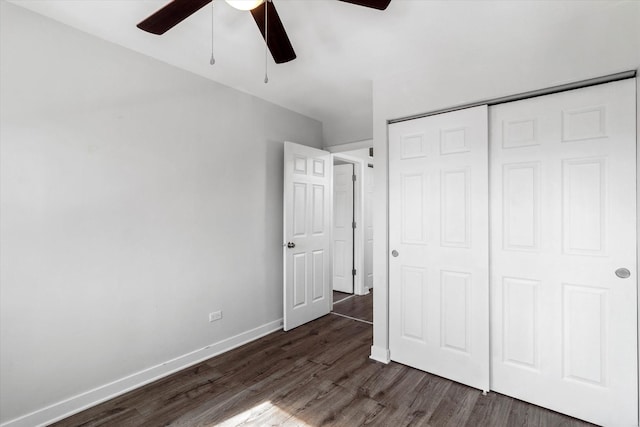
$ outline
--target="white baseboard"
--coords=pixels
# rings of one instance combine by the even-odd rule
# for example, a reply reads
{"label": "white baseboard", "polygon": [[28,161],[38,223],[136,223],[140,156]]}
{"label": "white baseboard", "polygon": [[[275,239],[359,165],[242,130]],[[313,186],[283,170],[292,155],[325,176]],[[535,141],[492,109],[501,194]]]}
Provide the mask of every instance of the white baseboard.
{"label": "white baseboard", "polygon": [[372,346],[371,348],[371,352],[370,359],[371,359],[387,364],[390,362],[390,353],[389,349],[382,348],[380,347]]}
{"label": "white baseboard", "polygon": [[358,291],[354,293],[356,294],[354,295],[363,296],[367,295],[371,292],[369,292],[369,288],[365,286],[364,288],[356,290]]}
{"label": "white baseboard", "polygon": [[274,321],[181,356],[80,394],[12,420],[2,423],[0,427],[26,427],[43,426],[68,417],[79,412],[162,378],[215,356],[274,332],[282,329],[282,318]]}

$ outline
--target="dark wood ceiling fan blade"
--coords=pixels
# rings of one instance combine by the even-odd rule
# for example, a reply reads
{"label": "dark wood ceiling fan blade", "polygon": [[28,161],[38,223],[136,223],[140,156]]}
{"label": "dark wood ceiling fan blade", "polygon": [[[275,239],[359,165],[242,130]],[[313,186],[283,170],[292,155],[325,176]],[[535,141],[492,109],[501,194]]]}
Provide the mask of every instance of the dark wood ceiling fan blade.
{"label": "dark wood ceiling fan blade", "polygon": [[392,0],[339,0],[341,1],[353,4],[380,10],[385,10],[388,6]]}
{"label": "dark wood ceiling fan blade", "polygon": [[213,0],[174,0],[138,24],[137,27],[143,30],[153,34],[161,35],[212,1]]}
{"label": "dark wood ceiling fan blade", "polygon": [[275,62],[278,64],[288,62],[296,58],[296,55],[283,25],[272,1],[266,1],[251,11],[251,13],[264,39],[265,37],[265,7],[267,7],[267,34],[268,40],[265,39]]}

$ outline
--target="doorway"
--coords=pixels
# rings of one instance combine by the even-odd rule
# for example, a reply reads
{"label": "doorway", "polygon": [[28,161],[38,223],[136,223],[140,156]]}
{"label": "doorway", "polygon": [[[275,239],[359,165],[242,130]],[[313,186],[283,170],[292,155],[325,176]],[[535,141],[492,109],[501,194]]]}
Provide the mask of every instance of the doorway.
{"label": "doorway", "polygon": [[334,304],[337,299],[341,299],[341,295],[336,298],[336,293],[345,294],[353,294],[355,281],[355,249],[354,245],[356,224],[355,217],[355,205],[354,192],[356,180],[354,164],[334,157],[333,178],[333,221],[332,230],[333,262],[332,285],[334,293]]}
{"label": "doorway", "polygon": [[[331,311],[333,304],[333,277],[334,251],[332,239],[333,229],[333,168],[335,159],[348,165],[352,171],[352,188],[351,205],[353,212],[346,215],[345,225],[351,225],[351,256],[345,261],[343,271],[351,272],[351,288],[345,296],[364,295],[370,294],[364,278],[373,272],[365,270],[365,228],[369,229],[369,237],[372,229],[370,220],[364,228],[365,191],[364,170],[371,163],[350,153],[331,154],[331,151],[318,149],[290,142],[284,142],[284,172],[283,253],[283,305],[284,329],[288,330],[327,314]],[[370,259],[367,265],[371,269],[372,263]],[[347,197],[344,205],[349,205]],[[344,252],[349,255],[348,247]]]}
{"label": "doorway", "polygon": [[332,238],[333,266],[332,278],[334,294],[334,299],[338,300],[351,295],[367,295],[373,287],[373,264],[372,260],[373,238],[372,211],[371,211],[373,192],[373,163],[372,150],[366,146],[362,148],[333,153],[334,179],[332,188],[333,198],[333,234]]}

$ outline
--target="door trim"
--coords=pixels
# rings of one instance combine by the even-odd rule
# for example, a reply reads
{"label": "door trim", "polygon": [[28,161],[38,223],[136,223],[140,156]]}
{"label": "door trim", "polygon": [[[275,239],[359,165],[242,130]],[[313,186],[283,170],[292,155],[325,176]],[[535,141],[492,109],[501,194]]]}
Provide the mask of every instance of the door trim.
{"label": "door trim", "polygon": [[354,295],[365,295],[369,293],[369,289],[365,285],[364,274],[365,270],[364,265],[364,252],[365,248],[364,229],[364,169],[366,166],[365,161],[356,157],[340,153],[331,153],[332,160],[341,160],[353,164],[356,181],[354,187],[354,220],[357,224],[355,228],[353,245],[354,251],[353,265],[356,270],[356,274],[354,278]]}
{"label": "door trim", "polygon": [[[640,151],[638,148],[640,140],[640,87],[638,83],[638,79],[636,79],[636,193],[636,210],[637,232],[637,243],[636,252],[637,256],[636,265],[636,269],[640,267],[640,202],[637,201],[640,200],[640,173],[637,171],[640,166]],[[638,393],[639,398],[638,413],[638,421],[640,424],[640,338],[638,341]],[[639,334],[640,332],[640,278],[639,276],[636,283],[637,295],[637,302],[639,311],[637,320]]]}

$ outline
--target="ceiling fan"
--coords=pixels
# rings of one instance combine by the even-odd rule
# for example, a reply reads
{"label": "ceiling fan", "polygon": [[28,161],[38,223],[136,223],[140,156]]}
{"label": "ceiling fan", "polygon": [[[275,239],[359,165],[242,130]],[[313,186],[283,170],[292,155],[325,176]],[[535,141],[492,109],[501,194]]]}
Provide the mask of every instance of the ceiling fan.
{"label": "ceiling fan", "polygon": [[[238,9],[250,11],[264,39],[265,37],[265,17],[268,25],[268,34],[266,42],[275,62],[279,64],[291,61],[297,57],[275,7],[271,0],[226,0],[229,4]],[[138,28],[153,34],[161,35],[209,3],[214,0],[174,0],[138,24]],[[344,2],[385,11],[391,0],[339,0]],[[265,14],[265,6],[267,9]]]}

